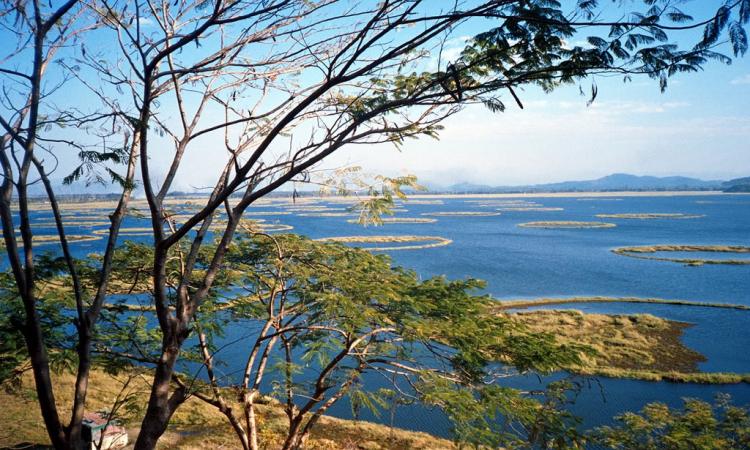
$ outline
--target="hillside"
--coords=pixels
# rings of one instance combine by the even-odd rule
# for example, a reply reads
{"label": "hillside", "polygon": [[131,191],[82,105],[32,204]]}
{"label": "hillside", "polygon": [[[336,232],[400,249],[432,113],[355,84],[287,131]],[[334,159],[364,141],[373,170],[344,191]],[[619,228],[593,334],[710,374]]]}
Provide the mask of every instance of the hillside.
{"label": "hillside", "polygon": [[727,183],[740,180],[747,180],[746,178],[725,182],[718,180],[707,180],[678,176],[661,177],[649,176],[640,176],[621,173],[617,173],[591,180],[583,180],[541,184],[512,186],[495,186],[467,183],[460,183],[445,187],[430,187],[430,191],[439,192],[462,193],[502,193],[525,192],[575,192],[608,191],[676,191],[709,190],[723,190]]}
{"label": "hillside", "polygon": [[722,190],[729,193],[736,192],[741,192],[750,193],[750,177],[744,177],[731,180],[722,183]]}

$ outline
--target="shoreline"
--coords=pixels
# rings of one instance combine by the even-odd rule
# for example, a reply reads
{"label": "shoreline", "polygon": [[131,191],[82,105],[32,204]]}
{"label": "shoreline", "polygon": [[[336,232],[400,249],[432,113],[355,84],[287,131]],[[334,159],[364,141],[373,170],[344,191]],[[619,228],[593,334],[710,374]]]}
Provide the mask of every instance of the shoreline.
{"label": "shoreline", "polygon": [[[408,204],[409,199],[439,199],[443,198],[452,199],[475,198],[571,198],[601,198],[624,197],[666,197],[699,196],[709,196],[728,195],[735,196],[750,195],[750,193],[732,193],[720,191],[583,191],[577,192],[538,192],[516,193],[458,193],[432,194],[428,193],[416,194],[407,194],[407,199],[403,202]],[[312,200],[323,200],[333,198],[339,199],[346,198],[350,198],[354,199],[358,197],[316,196],[301,198]]]}
{"label": "shoreline", "polygon": [[[590,198],[645,197],[678,197],[701,196],[750,196],[750,193],[740,192],[729,192],[709,190],[703,191],[589,191],[547,192],[488,193],[421,193],[407,194],[407,199],[402,202],[409,204],[409,199],[419,200],[440,199],[467,199],[528,198]],[[298,197],[300,202],[309,201],[346,200],[357,200],[365,197],[349,196],[322,196],[317,194],[308,196],[304,195]],[[109,203],[116,204],[118,199],[104,198],[106,194],[102,194],[101,198],[97,197],[84,201],[72,201],[66,198],[59,198],[58,203],[63,204]],[[172,204],[207,198],[209,196],[198,193],[178,196],[167,196],[165,201]],[[293,194],[280,193],[275,195],[264,197],[263,200],[271,202],[286,199]],[[41,196],[32,198],[30,203],[44,204],[48,203],[47,198]],[[136,202],[146,202],[144,197],[134,196],[132,200]]]}
{"label": "shoreline", "polygon": [[579,192],[539,192],[517,193],[496,193],[474,194],[416,194],[408,196],[408,198],[433,198],[431,197],[444,198],[579,198],[601,198],[624,197],[666,197],[689,196],[706,196],[729,195],[750,195],[746,193],[729,193],[721,191],[583,191]]}
{"label": "shoreline", "polygon": [[517,309],[526,309],[540,306],[572,304],[579,303],[627,303],[656,304],[680,306],[712,308],[719,308],[739,310],[750,310],[750,305],[737,304],[733,303],[709,302],[674,299],[636,297],[583,296],[574,296],[572,297],[542,297],[534,299],[524,299],[512,298],[504,299],[496,298],[498,310]]}

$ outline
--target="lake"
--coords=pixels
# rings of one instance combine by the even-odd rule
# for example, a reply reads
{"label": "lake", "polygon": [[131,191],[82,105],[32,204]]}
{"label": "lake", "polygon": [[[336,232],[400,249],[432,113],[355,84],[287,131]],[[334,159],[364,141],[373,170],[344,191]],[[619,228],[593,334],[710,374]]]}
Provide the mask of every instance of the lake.
{"label": "lake", "polygon": [[[316,238],[355,235],[424,235],[451,239],[451,244],[432,248],[388,251],[396,264],[416,270],[422,277],[445,274],[450,278],[474,277],[487,281],[486,292],[499,299],[523,299],[588,296],[660,298],[750,305],[750,265],[705,265],[693,268],[679,263],[631,258],[611,252],[617,247],[663,244],[686,245],[750,245],[750,196],[733,195],[647,196],[628,197],[613,193],[609,197],[440,198],[401,204],[395,218],[436,219],[425,223],[391,223],[378,227],[364,227],[347,221],[341,202],[305,202],[290,206],[276,201],[249,209],[268,224],[292,225],[294,232]],[[548,309],[575,309],[587,312],[626,314],[644,313],[695,324],[684,331],[683,343],[708,357],[699,367],[706,371],[750,372],[750,332],[750,311],[656,304],[604,303],[543,306]],[[684,396],[711,400],[718,393],[729,393],[737,404],[750,404],[750,385],[704,385],[601,378],[584,382],[573,410],[582,417],[586,428],[607,423],[618,413],[640,409],[644,404],[657,400],[676,406]],[[403,406],[395,411],[393,425],[446,436],[450,425],[438,411]],[[560,229],[519,227],[519,224],[540,221],[607,222],[616,227]],[[524,389],[539,389],[564,373],[546,377],[518,376],[505,381],[508,385]],[[698,217],[641,219],[599,218],[598,214],[636,214],[640,213],[681,214]],[[81,256],[101,248],[104,240],[72,244],[76,254]],[[342,402],[329,411],[334,415],[351,418],[350,407]],[[698,258],[747,259],[747,255],[699,254]],[[145,227],[149,223],[142,219],[128,218],[124,227]],[[390,423],[388,412],[379,418],[365,412],[362,419]],[[688,258],[696,254],[660,252],[652,256]],[[243,352],[229,347],[222,357],[231,361]],[[46,210],[33,213],[38,222],[52,220]],[[71,227],[70,234],[88,234],[92,227]],[[52,228],[34,227],[36,233],[53,232]],[[126,239],[141,240],[148,238],[134,235]],[[365,381],[377,386],[379,381],[369,378]],[[95,225],[93,229],[106,229],[106,225]]]}

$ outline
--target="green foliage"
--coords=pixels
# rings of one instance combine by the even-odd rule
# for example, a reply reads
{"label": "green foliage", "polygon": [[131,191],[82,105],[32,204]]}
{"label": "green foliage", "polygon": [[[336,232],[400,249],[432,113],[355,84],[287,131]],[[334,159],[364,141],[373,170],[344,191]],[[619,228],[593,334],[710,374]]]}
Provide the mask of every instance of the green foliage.
{"label": "green foliage", "polygon": [[382,215],[393,215],[393,210],[396,199],[405,200],[407,196],[403,189],[409,188],[420,192],[426,189],[417,183],[417,178],[412,175],[405,176],[392,178],[383,176],[377,176],[376,179],[379,189],[375,186],[369,186],[366,194],[366,198],[353,206],[350,210],[358,213],[357,222],[362,225],[382,225]]}
{"label": "green foliage", "polygon": [[439,379],[431,379],[420,387],[424,392],[426,403],[439,406],[446,413],[453,423],[453,434],[457,442],[480,448],[530,449],[535,448],[565,449],[580,448],[585,441],[585,436],[578,431],[579,420],[564,408],[570,401],[568,397],[574,385],[567,381],[551,383],[538,399],[528,397],[515,390],[496,385],[487,385],[471,390],[452,386]]}
{"label": "green foliage", "polygon": [[[75,346],[75,330],[73,326],[74,300],[71,290],[59,284],[61,282],[54,275],[64,268],[64,262],[51,254],[43,253],[37,257],[38,265],[35,274],[40,287],[37,297],[36,307],[41,326],[44,331],[44,342],[48,349],[48,355],[52,369],[58,371],[72,369],[76,363]],[[0,385],[15,387],[24,371],[30,369],[28,365],[28,354],[24,338],[26,327],[26,313],[17,291],[14,278],[10,272],[0,273]]]}
{"label": "green foliage", "polygon": [[[459,57],[452,61],[441,61],[439,70],[406,72],[404,62],[391,72],[380,71],[366,83],[368,89],[360,91],[342,90],[334,93],[329,101],[336,110],[356,123],[371,124],[377,119],[383,140],[399,147],[409,138],[428,136],[436,138],[442,128],[438,121],[389,119],[407,108],[481,103],[494,112],[502,112],[507,108],[502,96],[507,92],[519,107],[524,106],[514,89],[532,85],[549,92],[564,84],[579,83],[598,74],[620,74],[626,82],[634,76],[647,76],[657,81],[662,91],[666,89],[669,79],[677,74],[701,70],[710,60],[728,64],[733,61],[721,52],[726,42],[736,57],[745,55],[748,46],[746,27],[750,17],[750,0],[720,3],[713,17],[701,22],[682,11],[678,2],[663,0],[643,0],[618,3],[636,10],[612,16],[611,6],[598,0],[578,0],[574,7],[565,2],[545,0],[530,0],[521,2],[500,2],[486,14],[495,21],[494,26],[470,39]],[[704,31],[693,45],[680,47],[672,42],[669,34],[692,29]],[[597,82],[591,81],[590,105],[598,95]],[[403,59],[418,59],[422,56],[415,50]],[[571,41],[586,42],[572,46]]]}
{"label": "green foliage", "polygon": [[322,186],[320,193],[325,196],[334,193],[340,196],[355,196],[363,198],[348,209],[358,215],[356,222],[362,225],[382,225],[382,215],[392,216],[396,200],[403,200],[407,198],[406,190],[423,191],[427,189],[418,184],[417,176],[407,175],[399,177],[388,177],[380,175],[370,176],[362,173],[360,166],[350,166],[334,171],[332,176],[321,182]]}
{"label": "green foliage", "polygon": [[[493,414],[500,400],[516,405],[533,405],[508,388],[493,390],[494,372],[502,364],[507,370],[548,372],[578,360],[581,347],[558,345],[551,334],[531,333],[521,324],[495,314],[492,298],[471,294],[485,285],[476,279],[453,280],[437,277],[422,281],[415,272],[392,265],[388,257],[334,243],[323,243],[295,235],[271,235],[243,233],[230,245],[226,259],[206,302],[201,305],[194,324],[207,336],[209,350],[216,351],[227,325],[253,327],[272,320],[272,330],[291,347],[292,360],[287,362],[282,355],[270,354],[276,395],[283,397],[289,387],[303,399],[336,394],[347,395],[357,414],[363,408],[375,411],[385,408],[399,397],[392,393],[406,389],[415,400],[437,403],[434,399],[445,397],[441,404],[453,408],[458,432],[479,420],[461,414]],[[111,373],[159,359],[162,337],[153,315],[150,278],[153,247],[128,241],[116,250],[106,303],[93,337],[94,363]],[[75,307],[70,280],[60,259],[46,255],[38,257],[39,309],[51,358],[59,370],[75,364]],[[13,376],[26,358],[20,331],[22,314],[10,274],[3,274],[0,331],[3,337],[3,378]],[[91,298],[100,276],[97,267],[100,256],[92,255],[77,262],[85,301]],[[377,372],[392,378],[395,390],[370,390],[361,379],[364,372]],[[178,257],[173,257],[167,268],[168,286],[175,286],[180,267]],[[188,361],[202,362],[197,346],[186,346],[181,357]],[[214,248],[208,244],[196,262],[195,271],[201,272]],[[421,394],[408,386],[431,385]],[[180,244],[173,249],[175,255],[185,250]],[[190,283],[187,289],[192,292],[199,285]],[[460,399],[465,406],[450,406]],[[218,353],[216,364],[224,363]],[[171,287],[169,297],[176,295]]]}
{"label": "green foliage", "polygon": [[[461,84],[467,87],[478,86],[481,92],[489,92],[498,88],[527,84],[537,85],[548,91],[562,84],[574,82],[598,72],[621,72],[627,81],[634,74],[643,74],[659,81],[662,91],[666,88],[668,78],[678,73],[698,71],[707,61],[716,60],[729,64],[732,60],[714,50],[725,32],[735,56],[742,56],[747,50],[747,39],[745,27],[748,22],[750,3],[746,0],[720,6],[714,17],[705,24],[703,35],[691,49],[681,49],[671,43],[665,30],[693,22],[693,18],[683,12],[672,2],[652,0],[631,3],[644,5],[643,9],[626,14],[624,18],[611,23],[607,34],[585,36],[586,46],[569,46],[568,41],[573,38],[580,39],[581,22],[588,21],[595,26],[587,29],[595,30],[605,28],[606,7],[596,0],[578,0],[576,13],[571,14],[563,10],[561,2],[544,0],[532,0],[523,2],[513,2],[496,8],[495,13],[502,25],[477,35],[465,49],[460,59],[453,64],[462,77]],[[493,111],[503,111],[504,105],[498,98],[484,98],[484,103]],[[511,93],[520,106],[520,102],[511,89]],[[592,98],[597,95],[594,88]]]}
{"label": "green foliage", "polygon": [[111,184],[115,184],[126,190],[131,190],[135,188],[135,184],[131,180],[126,180],[123,176],[113,169],[113,167],[124,165],[128,162],[129,152],[129,141],[128,140],[120,147],[110,147],[106,148],[102,151],[92,150],[80,150],[78,156],[80,163],[71,173],[64,177],[62,181],[64,185],[70,185],[82,178],[85,178],[86,187],[93,184],[100,184],[104,186]]}
{"label": "green foliage", "polygon": [[626,413],[617,417],[618,425],[611,427],[603,427],[596,430],[592,437],[597,443],[607,448],[637,450],[676,450],[699,449],[712,450],[750,448],[750,411],[746,408],[732,406],[729,402],[729,398],[725,396],[718,399],[713,405],[703,401],[692,399],[684,399],[682,408],[676,409],[661,403],[650,403],[638,413]]}
{"label": "green foliage", "polygon": [[[232,282],[253,294],[232,300],[230,309],[236,318],[246,320],[273,321],[276,332],[291,346],[293,361],[289,364],[280,357],[274,367],[276,373],[290,369],[290,379],[275,383],[275,395],[284,397],[290,385],[297,397],[317,399],[320,403],[340,392],[348,396],[356,414],[363,408],[376,411],[387,407],[397,397],[386,392],[369,390],[361,377],[365,372],[379,373],[392,380],[396,392],[409,392],[413,399],[445,408],[456,424],[456,439],[469,442],[513,442],[511,430],[495,435],[494,421],[499,415],[514,411],[513,421],[539,419],[538,414],[546,410],[536,401],[494,384],[496,374],[514,370],[547,372],[578,361],[583,347],[557,344],[551,334],[529,332],[520,322],[493,314],[494,302],[490,297],[473,295],[473,291],[484,287],[484,283],[476,279],[457,280],[435,277],[423,281],[412,271],[392,266],[389,257],[333,243],[316,242],[296,235],[258,236],[245,235],[234,241],[225,261],[237,277]],[[536,430],[551,429],[552,419],[537,424]],[[317,380],[321,380],[326,389],[319,393]],[[554,420],[565,422],[573,417],[561,416]],[[531,416],[515,419],[524,410]],[[274,280],[283,280],[283,291]]]}
{"label": "green foliage", "polygon": [[[214,286],[192,324],[205,334],[216,365],[227,364],[220,358],[223,333],[228,325],[248,327],[248,339],[257,339],[269,353],[269,376],[274,387],[272,394],[283,400],[291,391],[294,398],[311,402],[310,415],[327,402],[347,397],[356,416],[365,408],[377,414],[395,403],[420,402],[441,408],[451,418],[455,440],[474,446],[504,446],[508,448],[577,448],[585,443],[576,418],[568,411],[571,383],[553,383],[539,398],[503,386],[497,381],[509,373],[530,371],[546,373],[579,363],[581,354],[590,350],[578,344],[559,344],[553,334],[532,332],[510,316],[496,314],[496,302],[487,296],[473,294],[485,285],[477,279],[451,280],[439,276],[422,281],[415,272],[391,265],[390,258],[339,244],[314,241],[297,235],[269,235],[246,232],[233,241]],[[153,247],[129,241],[116,251],[107,302],[94,336],[94,362],[111,373],[158,359],[161,348],[161,334],[153,317],[150,276]],[[691,448],[669,443],[692,442],[699,448],[737,448],[748,443],[748,411],[722,404],[715,408],[691,400],[683,413],[652,405],[641,413],[620,416],[621,426],[597,430],[594,438],[614,448]],[[63,261],[44,254],[38,257],[39,309],[50,355],[56,370],[71,368],[75,362],[75,304]],[[9,387],[23,369],[26,357],[21,333],[23,314],[10,275],[5,272],[0,280],[0,373]],[[89,299],[99,275],[97,254],[76,262],[80,270],[85,299]],[[391,388],[372,389],[365,381],[365,373],[377,373],[392,381]],[[268,347],[268,339],[255,330],[270,322],[270,332],[287,346]],[[181,356],[187,361],[202,362],[198,347],[190,340]],[[209,244],[196,262],[196,272],[203,270],[215,244]],[[179,258],[173,257],[166,271],[170,281],[180,269]],[[191,381],[195,389],[206,389],[200,381]],[[190,293],[199,287],[197,282],[187,286]],[[175,255],[186,249],[176,245]]]}

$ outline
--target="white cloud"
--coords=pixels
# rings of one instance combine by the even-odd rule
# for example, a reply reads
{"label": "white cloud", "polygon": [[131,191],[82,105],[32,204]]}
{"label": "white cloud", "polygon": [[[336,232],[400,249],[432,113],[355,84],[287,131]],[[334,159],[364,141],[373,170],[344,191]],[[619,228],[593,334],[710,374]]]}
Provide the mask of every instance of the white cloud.
{"label": "white cloud", "polygon": [[746,75],[733,79],[731,82],[732,85],[743,85],[750,84],[750,74],[746,74]]}
{"label": "white cloud", "polygon": [[750,172],[750,154],[744,151],[744,144],[750,134],[750,120],[746,117],[702,115],[699,109],[685,102],[631,101],[622,102],[602,101],[587,108],[583,98],[580,102],[540,100],[526,102],[523,112],[510,103],[504,114],[492,114],[481,108],[471,108],[448,120],[439,141],[424,139],[412,141],[399,153],[388,146],[359,147],[347,149],[329,163],[362,165],[368,172],[387,174],[414,173],[424,181],[446,185],[463,181],[498,185],[534,183],[593,178],[615,172],[658,175],[678,174],[708,178],[729,178]]}
{"label": "white cloud", "polygon": [[605,102],[595,102],[589,108],[609,115],[634,114],[649,114],[662,113],[673,110],[680,109],[690,106],[688,102],[655,102],[635,101]]}

